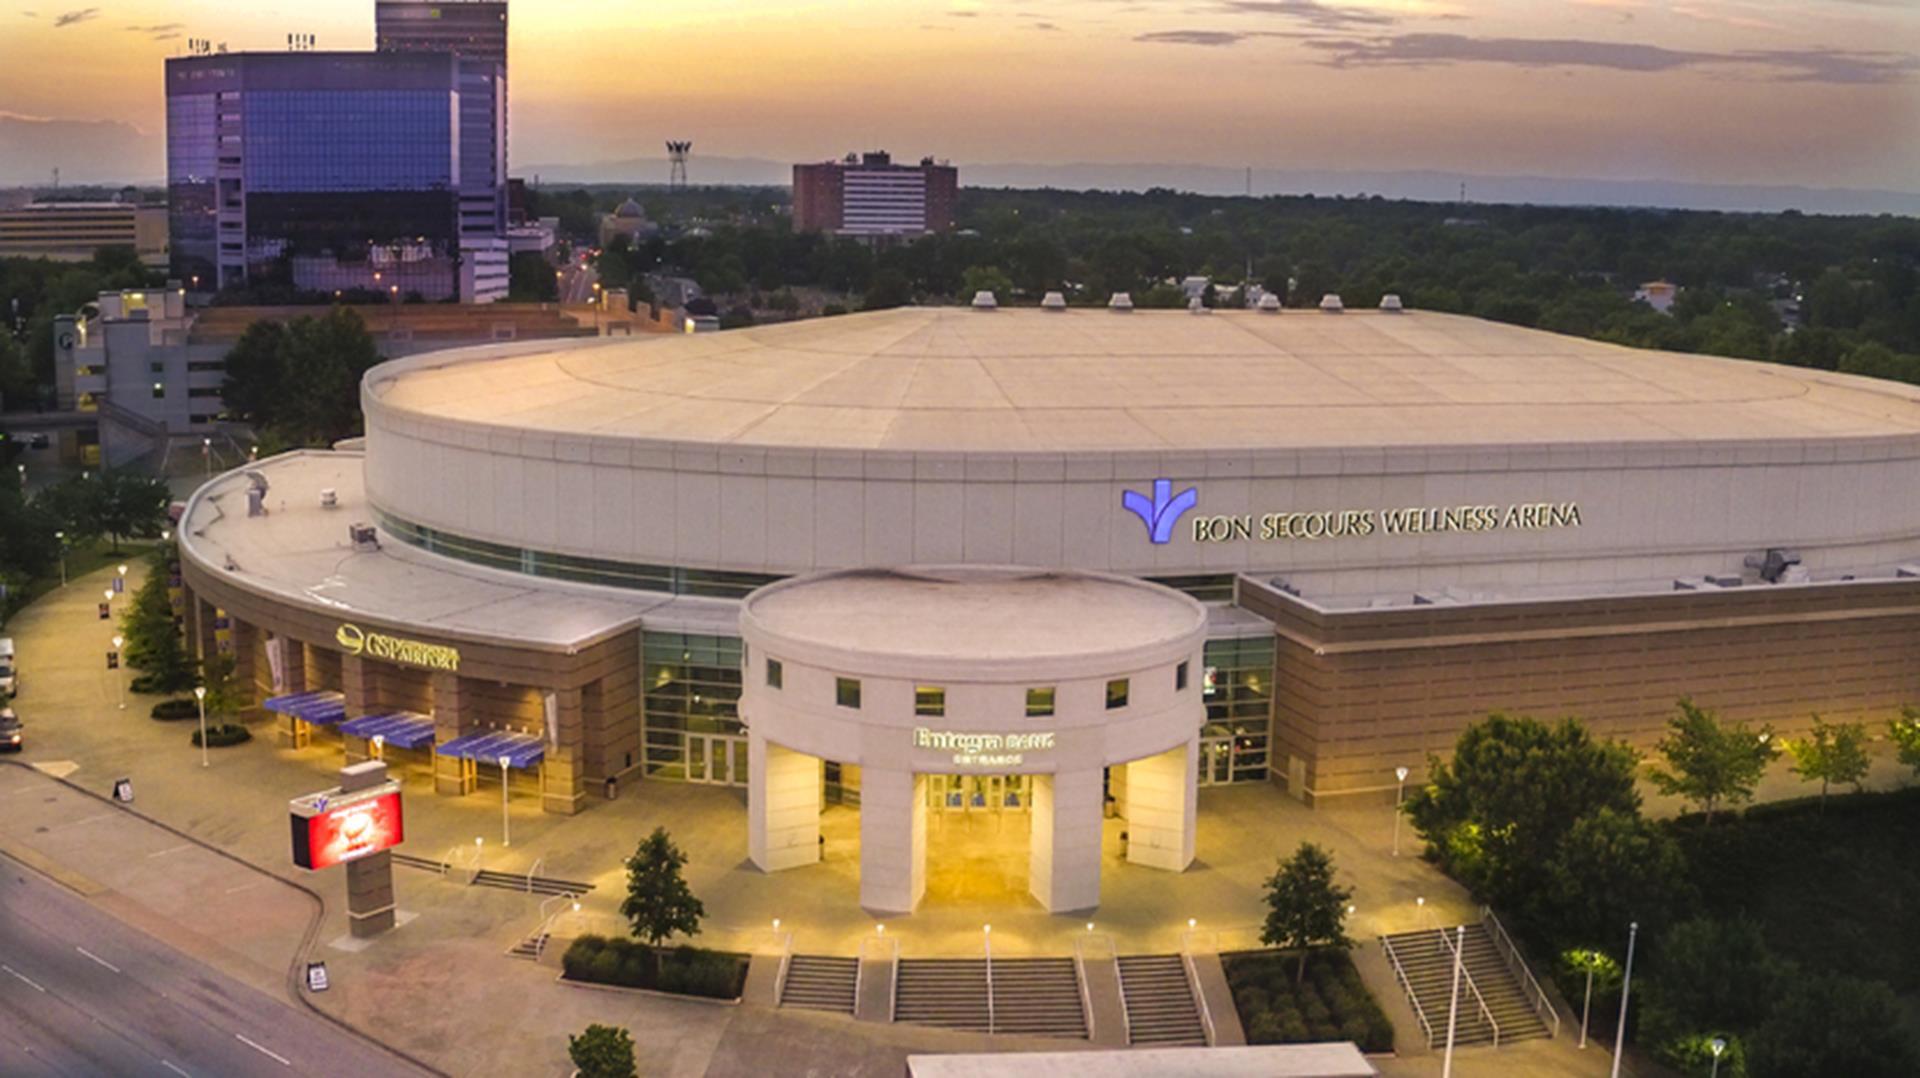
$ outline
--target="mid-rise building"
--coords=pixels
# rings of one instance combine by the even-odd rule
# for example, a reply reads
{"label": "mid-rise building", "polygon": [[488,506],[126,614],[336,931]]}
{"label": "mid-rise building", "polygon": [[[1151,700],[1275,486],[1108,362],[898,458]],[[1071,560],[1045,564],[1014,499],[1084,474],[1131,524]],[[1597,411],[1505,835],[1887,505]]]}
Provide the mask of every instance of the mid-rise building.
{"label": "mid-rise building", "polygon": [[916,165],[895,164],[886,152],[873,152],[828,162],[793,166],[793,223],[796,231],[817,231],[857,237],[911,236],[951,230],[959,178],[956,167],[924,158]]}
{"label": "mid-rise building", "polygon": [[[479,91],[460,57],[446,53],[295,52],[205,55],[167,61],[169,188],[174,275],[194,291],[211,291],[249,282],[276,283],[307,292],[362,290],[433,300],[491,301],[505,294],[504,181],[464,153],[471,113],[462,102]],[[476,170],[501,190],[484,239],[462,213],[463,180]],[[472,252],[497,246],[500,281]]]}
{"label": "mid-rise building", "polygon": [[61,261],[85,261],[103,247],[134,247],[144,263],[154,268],[165,268],[168,257],[168,228],[166,206],[96,201],[92,202],[37,202],[0,211],[0,257],[46,258]]}

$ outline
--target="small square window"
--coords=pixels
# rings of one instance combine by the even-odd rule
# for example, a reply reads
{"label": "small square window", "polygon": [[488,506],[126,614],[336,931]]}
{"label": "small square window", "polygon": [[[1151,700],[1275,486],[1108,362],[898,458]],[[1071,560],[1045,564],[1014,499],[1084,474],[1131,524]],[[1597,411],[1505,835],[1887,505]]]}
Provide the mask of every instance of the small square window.
{"label": "small square window", "polygon": [[1189,679],[1189,662],[1183,661],[1176,666],[1175,681],[1176,692],[1184,691],[1188,687]]}
{"label": "small square window", "polygon": [[152,395],[153,399],[164,399],[166,395],[165,387],[163,383],[155,382],[152,387]]}
{"label": "small square window", "polygon": [[1115,679],[1108,682],[1106,688],[1106,709],[1111,710],[1124,708],[1128,704],[1130,685],[1129,679]]}
{"label": "small square window", "polygon": [[915,693],[915,715],[923,717],[940,717],[945,715],[945,688],[937,686],[917,686]]}
{"label": "small square window", "polygon": [[1028,718],[1047,717],[1055,714],[1055,687],[1049,687],[1029,688],[1026,695],[1026,713]]}
{"label": "small square window", "polygon": [[861,683],[858,679],[844,678],[836,678],[836,701],[839,706],[858,710],[861,706]]}
{"label": "small square window", "polygon": [[779,660],[768,658],[765,662],[765,681],[767,686],[776,689],[783,688],[783,666]]}

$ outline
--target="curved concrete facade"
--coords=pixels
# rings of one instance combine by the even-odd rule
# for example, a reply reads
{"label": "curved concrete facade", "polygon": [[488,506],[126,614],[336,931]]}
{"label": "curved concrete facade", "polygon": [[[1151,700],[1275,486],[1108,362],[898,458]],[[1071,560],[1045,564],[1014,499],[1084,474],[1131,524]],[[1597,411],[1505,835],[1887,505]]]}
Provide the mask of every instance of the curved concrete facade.
{"label": "curved concrete facade", "polygon": [[[1208,619],[1203,605],[1174,591],[1128,578],[1009,568],[945,567],[831,573],[781,582],[757,592],[742,605],[741,626],[747,656],[741,710],[751,736],[750,856],[762,869],[779,870],[818,861],[821,761],[830,760],[861,768],[861,894],[864,908],[910,913],[925,889],[926,775],[980,773],[1034,776],[1029,882],[1034,897],[1051,910],[1088,909],[1098,904],[1102,821],[1108,768],[1123,767],[1131,862],[1178,871],[1194,860],[1197,740],[1204,720],[1202,658]],[[1044,693],[1046,714],[1034,714],[1033,692]]]}

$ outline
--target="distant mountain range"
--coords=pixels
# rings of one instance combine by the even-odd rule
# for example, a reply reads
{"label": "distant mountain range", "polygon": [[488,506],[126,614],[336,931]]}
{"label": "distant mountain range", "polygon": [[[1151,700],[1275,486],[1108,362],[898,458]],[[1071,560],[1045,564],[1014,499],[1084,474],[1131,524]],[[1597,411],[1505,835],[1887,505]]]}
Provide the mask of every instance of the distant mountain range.
{"label": "distant mountain range", "polygon": [[[1774,185],[1705,184],[1650,180],[1608,180],[1515,176],[1486,176],[1434,171],[1255,170],[1251,174],[1251,190],[1256,195],[1374,196],[1432,202],[1457,202],[1464,183],[1469,203],[1627,206],[1721,211],[1920,215],[1920,193]],[[1138,190],[1160,187],[1211,195],[1240,195],[1248,192],[1249,178],[1246,169],[1176,164],[976,164],[960,162],[963,186],[984,187]],[[663,184],[670,168],[665,159],[637,158],[580,165],[515,166],[514,173],[546,183]],[[791,180],[791,165],[763,159],[695,156],[688,170],[693,184],[786,186]]]}

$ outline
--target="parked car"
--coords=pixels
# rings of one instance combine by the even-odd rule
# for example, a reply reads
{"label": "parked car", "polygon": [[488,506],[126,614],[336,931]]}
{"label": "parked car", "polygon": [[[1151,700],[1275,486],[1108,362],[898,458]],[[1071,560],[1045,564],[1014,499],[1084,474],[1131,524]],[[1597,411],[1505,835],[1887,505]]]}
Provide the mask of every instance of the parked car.
{"label": "parked car", "polygon": [[11,708],[0,708],[0,752],[20,752],[23,746],[22,724]]}
{"label": "parked car", "polygon": [[0,638],[0,698],[11,698],[18,695],[19,681],[14,643],[11,638]]}

